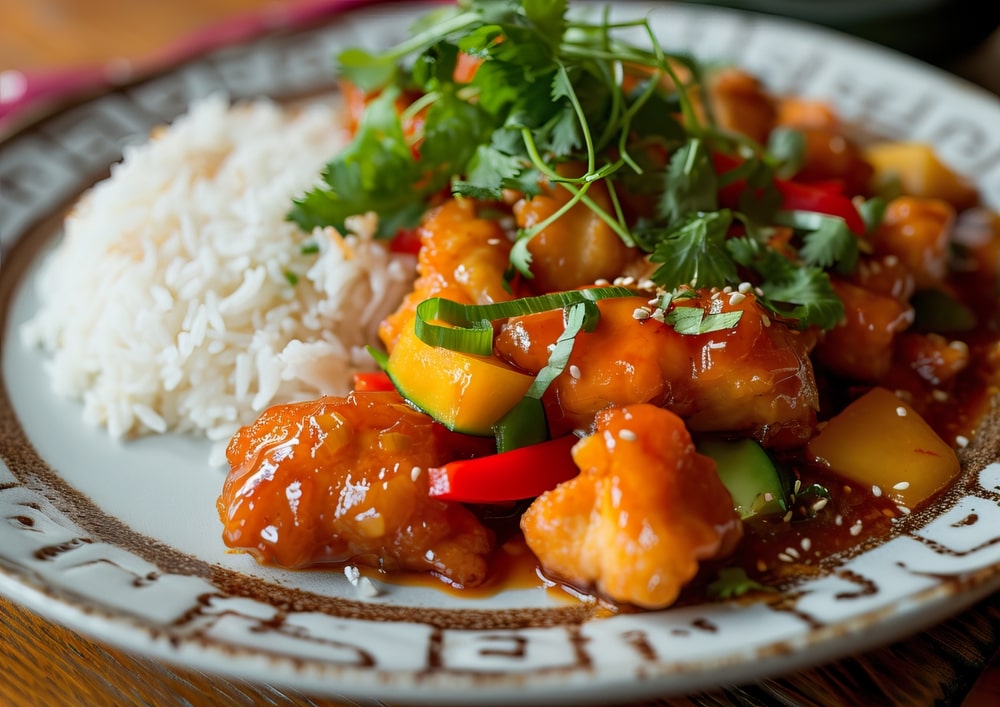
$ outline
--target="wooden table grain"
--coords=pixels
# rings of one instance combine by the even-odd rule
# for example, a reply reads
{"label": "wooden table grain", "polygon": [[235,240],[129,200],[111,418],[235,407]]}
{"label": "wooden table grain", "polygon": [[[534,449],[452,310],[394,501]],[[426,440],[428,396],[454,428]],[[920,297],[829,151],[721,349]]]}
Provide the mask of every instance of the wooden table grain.
{"label": "wooden table grain", "polygon": [[[310,696],[272,686],[232,680],[134,655],[73,632],[7,599],[0,596],[0,704],[12,707],[45,706],[195,705],[208,707],[219,705],[337,706],[353,703]],[[897,705],[957,705],[977,707],[1000,704],[1000,597],[994,594],[953,619],[905,640],[832,664],[772,680],[676,699],[652,700],[647,705]],[[279,11],[289,4],[280,0],[172,0],[163,3],[140,0],[6,0],[0,4],[0,72],[48,72],[104,63],[115,59],[138,60],[208,24],[257,10]],[[977,50],[955,60],[950,69],[1000,94],[1000,33]]]}

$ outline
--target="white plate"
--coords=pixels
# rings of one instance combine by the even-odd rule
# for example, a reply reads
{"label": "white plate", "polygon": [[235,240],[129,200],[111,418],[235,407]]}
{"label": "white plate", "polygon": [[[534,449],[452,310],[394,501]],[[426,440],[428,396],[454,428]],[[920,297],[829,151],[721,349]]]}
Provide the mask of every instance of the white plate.
{"label": "white plate", "polygon": [[[431,588],[386,586],[378,597],[364,601],[339,573],[272,571],[224,550],[214,505],[223,474],[206,466],[204,442],[172,436],[120,444],[81,424],[77,405],[53,397],[40,358],[20,345],[16,330],[36,307],[31,281],[42,254],[58,234],[60,215],[67,204],[120,157],[123,142],[140,138],[157,122],[174,118],[194,99],[222,87],[234,97],[295,95],[330,85],[332,55],[345,45],[395,42],[424,4],[366,8],[297,33],[272,35],[187,62],[166,73],[78,105],[23,131],[0,145],[0,219],[4,264],[0,303],[4,315],[3,386],[0,404],[0,591],[62,624],[127,649],[197,669],[324,694],[441,703],[469,700],[503,702],[515,688],[524,699],[579,703],[672,695],[760,678],[836,659],[918,631],[1000,588],[1000,463],[963,478],[951,502],[908,519],[889,542],[849,559],[838,571],[802,583],[794,595],[746,603],[724,603],[598,619],[582,604],[560,600],[540,587],[462,600]],[[886,134],[932,142],[955,169],[975,176],[989,204],[1000,207],[1000,100],[947,75],[870,45],[801,24],[663,2],[653,7],[630,3],[623,13],[649,12],[665,46],[738,61],[775,89],[831,99],[844,117]]]}

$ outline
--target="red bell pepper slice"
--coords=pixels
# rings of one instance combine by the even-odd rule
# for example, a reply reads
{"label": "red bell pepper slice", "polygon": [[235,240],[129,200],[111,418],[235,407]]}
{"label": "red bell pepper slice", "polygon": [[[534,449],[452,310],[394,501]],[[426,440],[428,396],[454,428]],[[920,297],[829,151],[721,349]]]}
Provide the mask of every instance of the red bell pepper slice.
{"label": "red bell pepper slice", "polygon": [[388,375],[382,371],[374,371],[372,372],[359,372],[354,374],[353,379],[353,390],[356,392],[369,392],[392,391],[396,389]]}
{"label": "red bell pepper slice", "polygon": [[850,230],[857,235],[864,235],[866,231],[865,223],[851,199],[842,193],[832,191],[827,187],[815,186],[789,181],[775,179],[775,185],[782,197],[782,210],[795,211],[806,211],[824,214],[842,218]]}
{"label": "red bell pepper slice", "polygon": [[390,251],[395,253],[415,255],[419,253],[421,246],[421,236],[418,228],[401,228],[396,233],[391,240],[389,246]]}
{"label": "red bell pepper slice", "polygon": [[441,466],[428,469],[430,485],[429,495],[437,499],[472,503],[497,503],[532,498],[579,474],[579,469],[571,457],[571,449],[579,439],[573,434],[548,441],[474,459],[453,461]]}
{"label": "red bell pepper slice", "polygon": [[[852,200],[844,194],[840,185],[828,182],[813,184],[806,184],[785,179],[775,178],[773,182],[782,199],[781,210],[790,211],[808,211],[842,218],[850,230],[857,235],[864,235],[866,231],[865,223]],[[719,192],[720,204],[734,209],[738,206],[740,194],[747,188],[745,180],[737,179],[721,188]],[[713,153],[713,162],[717,173],[721,176],[739,166],[741,162],[738,158],[722,153]]]}

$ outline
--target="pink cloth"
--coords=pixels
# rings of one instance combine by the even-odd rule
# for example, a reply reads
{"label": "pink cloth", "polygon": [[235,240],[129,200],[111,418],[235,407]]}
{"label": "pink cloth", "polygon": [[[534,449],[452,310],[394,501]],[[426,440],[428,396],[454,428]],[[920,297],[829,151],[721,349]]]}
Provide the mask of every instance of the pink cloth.
{"label": "pink cloth", "polygon": [[298,0],[285,5],[239,15],[195,32],[149,56],[132,61],[120,59],[96,66],[85,66],[55,71],[28,73],[12,70],[0,72],[0,131],[28,112],[106,87],[125,83],[220,47],[245,41],[269,31],[302,27],[339,12],[380,1],[376,0]]}

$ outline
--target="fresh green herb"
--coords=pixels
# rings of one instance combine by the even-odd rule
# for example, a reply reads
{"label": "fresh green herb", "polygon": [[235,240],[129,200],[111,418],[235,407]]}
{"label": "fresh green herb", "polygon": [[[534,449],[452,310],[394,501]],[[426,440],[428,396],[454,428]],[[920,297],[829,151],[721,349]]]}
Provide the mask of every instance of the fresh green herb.
{"label": "fresh green herb", "polygon": [[709,314],[705,314],[701,307],[675,307],[664,318],[665,323],[673,327],[677,333],[685,335],[696,335],[734,328],[740,320],[743,314],[742,310]]}
{"label": "fresh green herb", "polygon": [[694,287],[719,287],[738,281],[736,264],[726,247],[729,226],[732,222],[732,214],[727,210],[687,213],[683,221],[661,235],[650,257],[651,262],[662,263],[650,277],[653,281],[669,289],[674,289],[682,285],[690,285]]}
{"label": "fresh green herb", "polygon": [[303,255],[310,255],[319,253],[320,248],[318,243],[314,241],[307,241],[302,244],[299,252]]}
{"label": "fresh green herb", "polygon": [[[328,163],[322,174],[323,184],[298,198],[288,216],[305,229],[331,225],[340,229],[349,215],[372,211],[379,215],[379,237],[416,224],[433,198],[443,192],[483,200],[497,200],[507,189],[535,196],[545,181],[569,192],[568,203],[547,218],[516,234],[508,274],[531,278],[531,239],[578,204],[589,208],[629,245],[643,249],[658,266],[651,279],[662,288],[736,286],[748,272],[757,274],[767,307],[806,326],[833,327],[841,313],[827,271],[850,272],[857,258],[857,215],[787,205],[789,197],[775,186],[800,168],[804,143],[800,132],[774,130],[766,148],[713,126],[711,106],[693,93],[704,83],[703,67],[686,55],[668,54],[658,41],[648,20],[612,21],[610,12],[570,13],[568,0],[459,0],[455,5],[437,9],[418,22],[408,40],[382,53],[350,48],[338,57],[341,75],[372,95],[352,145]],[[619,194],[649,196],[655,211],[632,223]],[[781,256],[768,245],[767,232],[778,224],[793,228],[797,237]],[[462,53],[481,62],[471,78],[455,76]],[[589,193],[599,181],[607,187],[612,206],[604,209]],[[642,34],[645,47],[622,40],[625,31]],[[721,171],[714,160],[724,154],[734,168]],[[721,193],[739,187],[739,197],[720,203]],[[580,165],[569,178],[560,164]],[[880,216],[872,208],[868,228]],[[848,199],[837,208],[854,211]]]}
{"label": "fresh green herb", "polygon": [[715,599],[726,599],[741,596],[753,591],[776,591],[771,587],[760,583],[750,578],[742,567],[723,567],[718,572],[718,579],[710,583],[707,588],[709,597]]}
{"label": "fresh green herb", "polygon": [[295,273],[286,269],[283,274],[287,282],[293,287],[297,285],[299,280],[299,276]]}

